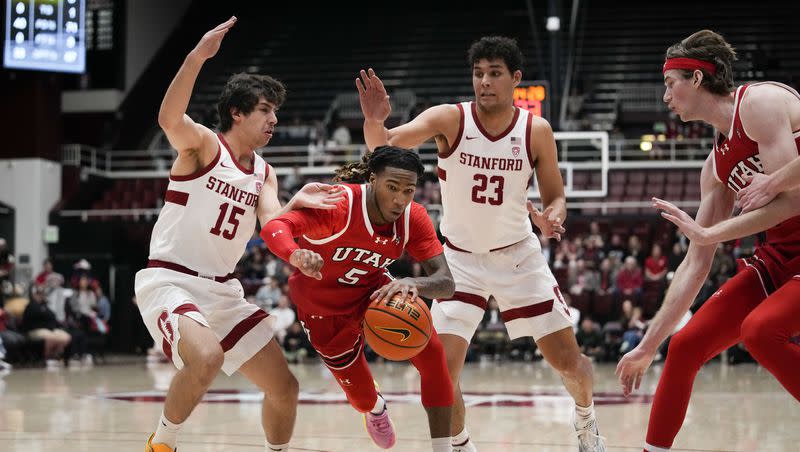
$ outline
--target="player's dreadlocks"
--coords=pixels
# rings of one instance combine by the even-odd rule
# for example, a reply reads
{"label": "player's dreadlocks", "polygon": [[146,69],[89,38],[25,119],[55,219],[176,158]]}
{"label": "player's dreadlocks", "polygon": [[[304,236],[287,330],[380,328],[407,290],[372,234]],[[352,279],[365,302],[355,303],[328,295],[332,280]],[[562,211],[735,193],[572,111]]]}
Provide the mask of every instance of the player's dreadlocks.
{"label": "player's dreadlocks", "polygon": [[363,183],[368,181],[371,174],[376,174],[382,171],[386,167],[390,167],[402,169],[415,172],[420,179],[424,172],[424,167],[417,153],[407,149],[391,146],[382,146],[377,148],[372,152],[364,155],[360,162],[356,162],[344,165],[337,170],[333,179],[335,182],[358,183]]}

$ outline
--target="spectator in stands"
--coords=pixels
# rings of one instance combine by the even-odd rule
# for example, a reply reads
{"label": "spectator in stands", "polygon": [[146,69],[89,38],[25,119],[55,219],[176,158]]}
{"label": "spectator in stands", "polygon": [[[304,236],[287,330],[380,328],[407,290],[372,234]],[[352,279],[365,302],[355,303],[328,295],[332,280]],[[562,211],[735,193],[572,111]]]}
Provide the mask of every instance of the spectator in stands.
{"label": "spectator in stands", "polygon": [[596,291],[595,291],[597,295],[605,295],[609,293],[614,293],[615,287],[616,276],[613,268],[611,258],[606,258],[601,262],[599,271],[598,272],[598,281]]}
{"label": "spectator in stands", "polygon": [[94,282],[91,271],[91,264],[85,259],[81,259],[75,263],[73,267],[73,272],[70,278],[70,286],[73,288],[78,288],[79,282],[81,278],[85,276],[89,280],[89,284],[92,285]]}
{"label": "spectator in stands", "polygon": [[596,361],[602,359],[604,356],[605,343],[603,334],[599,325],[588,316],[583,318],[580,324],[580,328],[576,334],[576,339],[581,349],[581,352]]}
{"label": "spectator in stands", "polygon": [[3,363],[6,359],[10,359],[18,355],[23,348],[26,341],[25,337],[18,332],[12,329],[10,314],[0,307],[0,362],[0,370],[11,370],[10,364],[6,367]]}
{"label": "spectator in stands", "polygon": [[14,263],[14,257],[10,252],[6,241],[4,238],[0,238],[0,308],[4,305],[5,296],[7,292],[11,292],[10,285],[10,276]]}
{"label": "spectator in stands", "polygon": [[605,256],[604,252],[602,250],[602,239],[600,239],[595,235],[589,235],[584,240],[582,249],[578,256],[590,264],[591,264],[592,268],[597,268]]}
{"label": "spectator in stands", "polygon": [[309,340],[300,323],[295,321],[289,328],[284,338],[283,346],[287,361],[294,363],[303,362],[307,356],[314,356],[315,352]]}
{"label": "spectator in stands", "polygon": [[90,281],[88,276],[84,275],[79,278],[77,290],[70,299],[69,303],[72,313],[80,318],[83,317],[93,318],[96,316],[97,304],[97,297],[95,292],[90,286]]}
{"label": "spectator in stands", "polygon": [[623,339],[620,349],[620,354],[625,354],[640,343],[646,327],[646,323],[643,319],[641,308],[633,305],[632,300],[625,300],[622,304],[622,314],[621,323],[625,331],[623,335]]}
{"label": "spectator in stands", "polygon": [[250,254],[246,254],[246,260],[242,275],[243,279],[242,283],[245,285],[261,284],[266,277],[266,264],[265,264],[263,251],[258,248],[254,248]]}
{"label": "spectator in stands", "polygon": [[482,354],[494,357],[495,360],[500,359],[501,355],[505,352],[510,341],[495,297],[490,297],[483,317],[476,331],[475,339]]}
{"label": "spectator in stands", "polygon": [[2,376],[4,372],[10,371],[13,366],[5,361],[6,357],[6,350],[3,341],[2,336],[0,336],[0,376]]}
{"label": "spectator in stands", "polygon": [[570,266],[568,273],[569,292],[573,295],[579,295],[585,292],[591,293],[595,291],[599,283],[597,274],[594,270],[592,261],[588,262],[582,259],[577,259],[574,266]]}
{"label": "spectator in stands", "polygon": [[106,323],[110,322],[111,314],[111,304],[109,299],[104,293],[102,286],[98,284],[95,289],[95,293],[97,300],[97,305],[96,314],[99,319]]}
{"label": "spectator in stands", "polygon": [[642,243],[640,238],[637,235],[631,234],[628,239],[628,245],[627,249],[626,256],[631,256],[635,258],[639,267],[643,266],[646,258]]}
{"label": "spectator in stands", "polygon": [[686,251],[683,247],[680,242],[675,242],[672,247],[672,250],[668,258],[667,263],[667,268],[669,272],[674,272],[678,267],[683,260],[686,254]]}
{"label": "spectator in stands", "polygon": [[588,238],[593,240],[596,247],[602,250],[605,246],[604,239],[599,223],[596,221],[590,221],[590,230]]}
{"label": "spectator in stands", "polygon": [[280,270],[284,266],[282,261],[271,254],[265,254],[265,266],[266,276],[272,278],[279,274]]}
{"label": "spectator in stands", "polygon": [[55,314],[48,308],[44,292],[44,287],[33,285],[30,290],[30,298],[23,315],[23,324],[28,334],[31,339],[40,339],[44,341],[44,356],[49,367],[53,367],[58,365],[58,360],[72,340],[71,335],[65,331],[56,319]]}
{"label": "spectator in stands", "polygon": [[268,312],[274,307],[278,305],[278,302],[283,293],[276,278],[270,277],[268,279],[268,283],[260,287],[256,293],[255,298],[255,303],[264,310]]}
{"label": "spectator in stands", "polygon": [[644,276],[647,281],[663,281],[667,272],[667,259],[663,254],[659,244],[652,244],[651,253],[645,261],[645,269]]}
{"label": "spectator in stands", "polygon": [[46,280],[49,275],[53,273],[53,268],[51,259],[48,256],[43,262],[43,270],[36,276],[35,281],[36,284],[42,286],[46,284]]}
{"label": "spectator in stands", "polygon": [[610,242],[607,247],[605,251],[606,256],[611,257],[616,256],[619,261],[620,261],[627,255],[627,251],[623,244],[622,238],[618,233],[612,234]]}
{"label": "spectator in stands", "polygon": [[270,316],[272,316],[276,319],[273,325],[273,329],[276,337],[281,344],[284,344],[284,339],[289,327],[296,321],[296,314],[287,295],[281,295],[279,299],[276,307],[269,311]]}
{"label": "spectator in stands", "polygon": [[643,283],[642,273],[634,256],[629,256],[625,258],[623,268],[617,273],[616,282],[616,288],[615,297],[631,298],[638,300],[640,296]]}

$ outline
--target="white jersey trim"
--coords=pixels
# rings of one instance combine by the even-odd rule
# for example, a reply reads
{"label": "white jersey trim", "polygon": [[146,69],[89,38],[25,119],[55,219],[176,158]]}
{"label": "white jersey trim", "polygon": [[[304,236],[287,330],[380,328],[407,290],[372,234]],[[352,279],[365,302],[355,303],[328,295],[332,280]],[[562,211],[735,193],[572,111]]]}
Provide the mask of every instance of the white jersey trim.
{"label": "white jersey trim", "polygon": [[404,250],[409,240],[410,230],[410,214],[413,201],[405,208],[404,219],[404,236],[403,248]]}
{"label": "white jersey trim", "polygon": [[[367,184],[361,184],[362,198],[362,213],[364,224],[367,230],[372,237],[375,233],[368,215],[366,200],[367,202]],[[393,222],[393,239],[397,238],[397,233],[396,222]]]}
{"label": "white jersey trim", "polygon": [[[348,198],[348,213],[346,225],[340,231],[329,237],[315,240],[303,235],[303,238],[310,243],[316,245],[321,245],[332,241],[340,237],[348,228],[351,221],[353,205],[353,199],[354,195],[352,190],[348,186],[343,185],[342,187],[346,190],[349,195]],[[363,198],[363,192],[362,195]]]}

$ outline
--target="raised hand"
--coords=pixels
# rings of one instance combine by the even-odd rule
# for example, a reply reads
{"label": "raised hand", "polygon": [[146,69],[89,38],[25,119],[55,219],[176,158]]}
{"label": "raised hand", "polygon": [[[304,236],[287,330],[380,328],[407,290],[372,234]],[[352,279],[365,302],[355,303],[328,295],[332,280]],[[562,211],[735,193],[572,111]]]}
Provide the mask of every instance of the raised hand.
{"label": "raised hand", "polygon": [[561,234],[565,233],[565,229],[562,225],[562,219],[558,218],[553,212],[552,206],[546,208],[543,212],[538,210],[531,200],[527,201],[527,208],[532,220],[545,238],[554,238],[559,242],[561,239]]}
{"label": "raised hand", "polygon": [[321,269],[324,263],[323,259],[318,253],[305,249],[296,249],[290,256],[289,263],[298,269],[304,274],[315,279],[320,280],[322,279]]}
{"label": "raised hand", "polygon": [[761,173],[756,173],[745,179],[750,183],[746,187],[739,191],[737,195],[742,213],[757,209],[769,203],[778,193],[773,190],[771,185],[772,177]]}
{"label": "raised hand", "polygon": [[192,54],[204,60],[214,57],[219,50],[222,40],[227,32],[234,26],[237,20],[237,18],[233,15],[230,19],[204,34],[204,35],[193,50]]}
{"label": "raised hand", "polygon": [[638,390],[640,386],[644,373],[653,361],[654,356],[638,346],[623,356],[618,364],[615,372],[619,379],[625,397],[631,394],[633,390]]}
{"label": "raised hand", "polygon": [[344,189],[340,186],[318,183],[310,183],[303,186],[294,196],[291,201],[293,209],[308,208],[321,209],[328,210],[335,209],[337,204],[345,199],[345,194]]}
{"label": "raised hand", "polygon": [[379,77],[375,73],[371,67],[368,71],[360,70],[360,78],[356,78],[356,84],[359,94],[359,99],[362,111],[366,120],[383,122],[388,118],[391,112],[391,106],[389,101],[389,97],[383,84]]}
{"label": "raised hand", "polygon": [[657,209],[662,210],[661,216],[676,225],[685,236],[692,242],[702,246],[713,244],[714,240],[710,235],[708,229],[697,224],[692,217],[671,203],[657,198],[652,198],[652,206]]}

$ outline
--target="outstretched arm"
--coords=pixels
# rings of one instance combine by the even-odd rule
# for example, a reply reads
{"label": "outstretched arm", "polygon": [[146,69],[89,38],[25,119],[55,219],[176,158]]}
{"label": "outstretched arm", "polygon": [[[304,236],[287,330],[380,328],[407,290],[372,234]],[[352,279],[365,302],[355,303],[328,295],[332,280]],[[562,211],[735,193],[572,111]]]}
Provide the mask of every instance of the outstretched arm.
{"label": "outstretched arm", "polygon": [[197,161],[202,162],[210,161],[211,155],[217,151],[213,132],[204,126],[194,122],[186,113],[196,79],[204,62],[217,54],[225,34],[236,24],[236,17],[232,17],[227,21],[221,24],[206,33],[191,52],[187,56],[175,77],[172,81],[162,101],[158,117],[158,122],[171,144],[179,153],[179,172],[187,171],[192,172],[197,162],[180,162],[182,157],[192,157],[184,154],[193,154]]}
{"label": "outstretched arm", "polygon": [[[617,367],[616,372],[623,387],[623,394],[627,396],[634,389],[638,389],[643,375],[651,363],[660,345],[674,330],[679,321],[689,309],[708,275],[715,251],[716,245],[701,245],[695,242],[691,242],[685,258],[676,271],[661,307],[652,321],[641,343],[630,352],[623,356]],[[734,202],[733,194],[713,177],[711,161],[713,152],[706,161],[701,176],[701,190],[702,198],[697,217],[697,223],[704,226],[710,226],[730,217]]]}
{"label": "outstretched arm", "polygon": [[458,131],[459,117],[460,113],[455,105],[439,105],[428,109],[409,122],[390,130],[386,129],[384,124],[391,111],[388,94],[382,82],[372,69],[360,72],[360,78],[356,78],[356,86],[358,90],[360,103],[365,118],[364,127],[364,134],[366,143],[370,151],[380,146],[389,144],[395,146],[406,148],[413,148],[438,135],[444,135],[451,144]]}
{"label": "outstretched arm", "polygon": [[297,268],[303,273],[318,280],[322,278],[321,269],[324,263],[322,257],[317,253],[310,250],[300,248],[293,238],[308,234],[325,236],[330,233],[331,217],[321,218],[322,211],[309,210],[295,211],[269,221],[262,229],[260,235],[271,252],[276,256]]}
{"label": "outstretched arm", "polygon": [[268,166],[269,172],[259,198],[257,215],[262,228],[271,220],[288,212],[304,208],[331,210],[335,208],[337,204],[345,199],[344,192],[340,186],[331,185],[320,183],[312,183],[304,185],[291,199],[285,206],[281,206],[278,196],[278,184],[274,169]]}
{"label": "outstretched arm", "polygon": [[372,300],[378,299],[383,300],[391,299],[393,295],[400,293],[404,300],[409,294],[413,298],[420,296],[428,298],[440,298],[452,296],[455,290],[455,285],[448,265],[443,253],[442,253],[420,263],[424,270],[427,276],[412,278],[404,278],[392,281],[374,292],[371,296]]}

